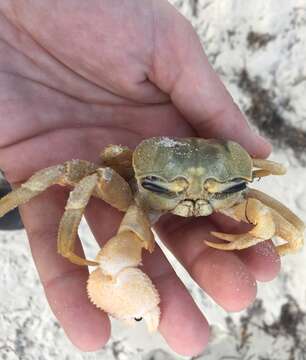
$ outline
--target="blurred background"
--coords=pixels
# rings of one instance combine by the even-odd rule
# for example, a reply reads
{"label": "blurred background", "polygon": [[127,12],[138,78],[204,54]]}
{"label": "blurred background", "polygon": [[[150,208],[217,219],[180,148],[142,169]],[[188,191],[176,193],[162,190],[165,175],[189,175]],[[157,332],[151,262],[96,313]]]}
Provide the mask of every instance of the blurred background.
{"label": "blurred background", "polygon": [[[306,63],[306,0],[262,0],[256,1],[234,0],[171,0],[172,4],[191,21],[200,37],[211,63],[240,107],[246,114],[251,124],[272,141],[274,148],[271,159],[284,163],[290,169],[286,176],[265,179],[256,186],[284,203],[306,221]],[[20,231],[0,231],[0,359],[14,360],[23,359],[123,360],[128,359],[159,360],[182,359],[177,355],[172,353],[159,335],[148,335],[141,325],[131,330],[114,321],[112,338],[105,348],[96,353],[84,354],[75,349],[69,342],[48,307],[33,264],[25,232]],[[254,359],[267,360],[295,360],[306,359],[306,248],[299,253],[282,259],[282,270],[277,279],[270,283],[259,284],[258,297],[252,307],[238,314],[229,314],[211,301],[209,297],[199,290],[179,264],[173,263],[177,271],[212,325],[213,333],[211,344],[203,354],[192,359],[219,360],[235,359],[248,360]],[[96,252],[95,243],[85,223],[81,224],[80,234],[90,255]]]}

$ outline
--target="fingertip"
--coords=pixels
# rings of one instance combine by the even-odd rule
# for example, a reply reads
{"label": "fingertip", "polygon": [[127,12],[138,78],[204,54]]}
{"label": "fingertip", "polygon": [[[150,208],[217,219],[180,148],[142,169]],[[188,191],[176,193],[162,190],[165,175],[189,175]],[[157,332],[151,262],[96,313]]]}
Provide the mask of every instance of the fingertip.
{"label": "fingertip", "polygon": [[224,299],[220,303],[224,310],[231,312],[239,312],[244,310],[252,304],[256,298],[257,292],[257,286],[256,282],[253,278],[248,284],[241,285],[238,283],[231,288],[230,291],[224,291]]}
{"label": "fingertip", "polygon": [[144,254],[143,261],[145,271],[151,278],[159,293],[161,301],[160,304],[161,316],[158,330],[173,351],[184,356],[194,356],[202,352],[208,344],[209,338],[209,326],[207,320],[198,307],[188,291],[171,266],[171,265],[158,246],[152,254]]}
{"label": "fingertip", "polygon": [[97,309],[94,305],[90,303],[86,293],[86,281],[88,275],[79,271],[75,271],[68,276],[55,279],[51,282],[45,285],[45,292],[53,312],[57,318],[70,341],[80,350],[86,352],[96,351],[102,348],[107,342],[110,336],[110,322],[107,314]]}
{"label": "fingertip", "polygon": [[255,301],[257,293],[257,285],[255,281],[251,283],[251,285],[247,290],[237,286],[238,287],[233,287],[233,291],[229,294],[226,302],[222,305],[223,309],[229,312],[239,312],[244,310],[248,307]]}
{"label": "fingertip", "polygon": [[257,158],[267,158],[270,154],[272,151],[272,146],[270,142],[265,138],[257,133],[253,132],[251,136],[251,141],[248,141],[247,145],[247,149],[252,157]]}
{"label": "fingertip", "polygon": [[[95,311],[89,311],[85,314],[83,314],[76,309],[70,309],[68,313],[65,315],[65,319],[61,323],[66,334],[69,339],[73,345],[77,347],[80,351],[85,352],[92,352],[100,350],[108,341],[110,337],[111,327],[109,319],[107,315],[99,310]],[[68,324],[74,324],[76,319],[77,319],[78,326],[71,326]]]}
{"label": "fingertip", "polygon": [[253,302],[256,296],[257,290],[257,285],[254,277],[248,270],[245,264],[233,253],[210,249],[206,249],[195,261],[192,270],[193,277],[200,286],[221,306],[228,311],[234,312],[243,310]]}
{"label": "fingertip", "polygon": [[[164,337],[166,342],[173,351],[178,354],[182,356],[196,356],[202,353],[206,348],[209,342],[210,333],[208,325],[205,330],[201,329],[193,329],[197,332],[196,336],[192,333],[188,334],[188,330],[186,333],[184,330],[184,334],[187,333],[184,337],[183,342],[180,335],[176,339]],[[190,346],[186,347],[186,342],[187,340]],[[173,332],[173,326],[171,330]],[[167,332],[167,329],[163,330]]]}
{"label": "fingertip", "polygon": [[255,245],[248,249],[242,250],[238,255],[255,277],[257,281],[266,282],[273,280],[278,274],[280,270],[281,266],[281,260],[272,242],[273,241],[266,241]]}
{"label": "fingertip", "polygon": [[[249,125],[249,123],[237,105],[233,102],[228,105],[228,111],[222,113],[215,119],[216,125],[211,129],[216,132],[220,132],[222,134],[221,137],[238,142],[242,147],[244,147],[253,158],[267,158],[270,154],[272,150],[272,146],[268,139],[267,139],[257,132],[257,129]],[[217,126],[224,127],[221,129],[217,129]]]}
{"label": "fingertip", "polygon": [[167,272],[157,273],[157,277],[152,277],[160,295],[161,301],[160,305],[161,315],[159,326],[159,331],[171,349],[175,352],[183,356],[194,356],[200,354],[205,348],[209,340],[209,326],[205,317],[195,303],[188,291],[173,271],[169,269]]}
{"label": "fingertip", "polygon": [[161,306],[161,313],[162,315],[159,328],[160,332],[173,351],[183,356],[196,356],[203,352],[209,341],[210,332],[208,323],[206,319],[194,302],[194,301],[186,289],[173,274],[166,278],[164,277],[162,281],[157,285],[162,299]]}

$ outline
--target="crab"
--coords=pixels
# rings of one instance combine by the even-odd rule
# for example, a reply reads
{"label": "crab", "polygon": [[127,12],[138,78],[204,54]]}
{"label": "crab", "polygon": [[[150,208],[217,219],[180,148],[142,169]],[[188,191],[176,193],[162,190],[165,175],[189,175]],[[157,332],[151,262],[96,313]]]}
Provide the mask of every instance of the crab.
{"label": "crab", "polygon": [[[143,249],[153,253],[154,247],[154,235],[151,228],[161,215],[169,213],[184,217],[208,216],[214,212],[220,212],[238,221],[242,221],[254,225],[249,232],[242,234],[211,233],[220,241],[216,242],[202,241],[208,246],[221,250],[238,250],[247,248],[276,236],[285,241],[275,247],[280,256],[301,249],[304,237],[304,223],[284,205],[264,193],[247,187],[254,179],[272,175],[283,175],[286,171],[283,165],[267,160],[253,158],[237,142],[213,139],[156,137],[143,140],[134,151],[125,146],[110,145],[101,152],[101,164],[97,165],[83,160],[74,160],[38,171],[26,182],[0,200],[0,217],[19,205],[25,203],[54,184],[73,187],[59,226],[58,239],[58,252],[74,264],[97,267],[90,273],[87,285],[88,296],[95,305],[109,314],[130,324],[144,319],[149,330],[154,332],[158,327],[160,318],[159,297],[158,291],[150,279],[140,268]],[[121,211],[125,212],[117,233],[102,248],[94,261],[80,257],[73,251],[80,221],[91,196],[99,198]]]}

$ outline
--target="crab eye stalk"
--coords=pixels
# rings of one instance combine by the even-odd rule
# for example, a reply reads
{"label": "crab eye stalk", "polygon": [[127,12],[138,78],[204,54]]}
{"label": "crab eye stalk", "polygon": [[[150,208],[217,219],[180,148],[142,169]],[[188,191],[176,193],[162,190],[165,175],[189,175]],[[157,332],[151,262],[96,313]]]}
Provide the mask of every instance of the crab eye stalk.
{"label": "crab eye stalk", "polygon": [[143,187],[144,188],[150,191],[161,194],[168,194],[169,192],[169,190],[161,186],[156,184],[153,182],[147,181],[143,181],[141,184]]}
{"label": "crab eye stalk", "polygon": [[174,198],[175,197],[180,196],[185,192],[189,185],[187,181],[182,178],[178,178],[173,180],[169,182],[161,178],[154,176],[146,176],[140,180],[141,186],[145,189],[156,194],[170,198]]}
{"label": "crab eye stalk", "polygon": [[158,178],[154,176],[148,176],[141,181],[141,184],[143,188],[150,191],[154,193],[166,195],[171,196],[175,195],[175,193],[167,188],[165,182]]}
{"label": "crab eye stalk", "polygon": [[213,195],[215,198],[220,200],[235,194],[241,192],[247,188],[247,184],[244,180],[243,182],[235,183],[234,184],[232,183],[227,187],[225,187],[213,193]]}
{"label": "crab eye stalk", "polygon": [[228,188],[222,191],[223,194],[230,194],[234,193],[239,192],[247,188],[247,186],[246,182],[242,182],[242,183],[235,184],[235,185]]}

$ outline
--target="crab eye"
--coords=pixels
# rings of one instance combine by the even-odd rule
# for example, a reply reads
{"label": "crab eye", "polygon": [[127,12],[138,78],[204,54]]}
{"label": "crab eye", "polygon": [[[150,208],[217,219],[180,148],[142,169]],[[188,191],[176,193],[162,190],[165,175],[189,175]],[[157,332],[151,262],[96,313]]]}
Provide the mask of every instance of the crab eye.
{"label": "crab eye", "polygon": [[169,198],[173,198],[179,196],[184,193],[184,192],[188,187],[188,183],[185,179],[181,178],[174,179],[173,181],[169,182],[161,178],[154,176],[147,176],[142,179],[141,180],[140,182],[143,188],[157,194],[163,195]]}
{"label": "crab eye", "polygon": [[237,179],[230,182],[227,182],[221,183],[217,181],[213,180],[209,180],[205,183],[204,187],[209,193],[214,194],[224,195],[239,192],[243,190],[247,187],[247,183],[241,179]]}
{"label": "crab eye", "polygon": [[233,194],[238,193],[246,189],[248,184],[244,181],[239,181],[235,180],[230,183],[219,183],[218,185],[218,189],[216,185],[214,190],[217,190],[212,192],[211,193],[215,199],[217,199],[221,200]]}
{"label": "crab eye", "polygon": [[135,316],[134,320],[138,322],[142,321],[142,317],[136,318]]}
{"label": "crab eye", "polygon": [[158,193],[165,194],[169,193],[169,190],[164,188],[163,187],[152,182],[147,181],[143,181],[141,184],[144,188],[153,192]]}
{"label": "crab eye", "polygon": [[232,186],[222,191],[223,194],[229,194],[241,191],[245,189],[246,189],[247,185],[246,182],[241,182],[243,183],[239,183]]}
{"label": "crab eye", "polygon": [[147,176],[141,183],[142,187],[146,189],[155,193],[168,195],[172,195],[174,193],[170,191],[170,190],[163,186],[163,182],[161,180],[154,176]]}

